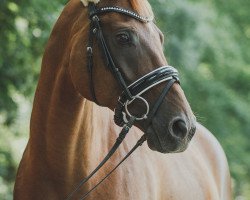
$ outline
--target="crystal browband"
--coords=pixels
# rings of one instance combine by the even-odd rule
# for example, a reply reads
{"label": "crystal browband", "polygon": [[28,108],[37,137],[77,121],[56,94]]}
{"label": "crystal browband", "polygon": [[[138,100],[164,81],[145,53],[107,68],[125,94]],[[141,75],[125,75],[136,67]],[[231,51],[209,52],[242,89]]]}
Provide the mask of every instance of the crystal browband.
{"label": "crystal browband", "polygon": [[153,18],[145,17],[141,16],[138,14],[132,11],[122,8],[114,6],[112,7],[105,7],[97,9],[96,10],[95,12],[91,13],[90,14],[90,18],[91,18],[95,15],[103,14],[105,13],[112,12],[124,14],[136,19],[144,23],[145,23],[149,22],[153,20]]}

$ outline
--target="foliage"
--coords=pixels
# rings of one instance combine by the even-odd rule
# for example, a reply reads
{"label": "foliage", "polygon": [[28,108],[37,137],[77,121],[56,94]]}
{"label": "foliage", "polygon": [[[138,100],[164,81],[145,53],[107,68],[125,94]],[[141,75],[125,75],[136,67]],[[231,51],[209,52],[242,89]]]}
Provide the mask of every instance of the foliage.
{"label": "foliage", "polygon": [[12,123],[16,115],[17,106],[12,96],[15,91],[19,91],[26,96],[32,94],[34,90],[34,83],[37,79],[39,70],[38,58],[40,58],[51,27],[51,23],[54,22],[57,16],[58,4],[60,2],[53,1],[49,3],[42,1],[29,0],[27,1],[16,1],[18,2],[2,0],[0,3],[0,17],[1,33],[0,41],[1,45],[0,54],[0,80],[1,78],[0,87],[1,94],[0,105],[0,109],[1,115],[5,118],[4,120],[7,125]]}
{"label": "foliage", "polygon": [[250,146],[247,141],[250,134],[250,109],[249,105],[250,97],[250,80],[249,49],[249,21],[250,15],[247,9],[245,1],[230,1],[225,4],[218,0],[210,1],[184,1],[180,0],[170,1],[163,1],[157,0],[154,4],[157,19],[161,28],[166,34],[167,38],[165,44],[166,54],[169,58],[170,64],[175,66],[179,66],[181,72],[184,89],[191,102],[192,107],[201,122],[210,130],[214,133],[223,146],[229,160],[231,172],[235,182],[235,196],[245,195],[250,187],[250,161],[249,156]]}
{"label": "foliage", "polygon": [[[186,0],[150,0],[155,12],[157,22],[165,36],[165,52],[170,64],[178,67],[181,73],[182,85],[200,122],[213,132],[222,145],[228,158],[232,175],[235,185],[235,196],[250,199],[250,159],[249,155],[250,145],[247,141],[250,134],[250,109],[249,105],[250,97],[250,58],[249,54],[250,48],[250,24],[249,1],[241,0],[236,1],[230,0]],[[11,192],[16,170],[28,132],[28,120],[31,106],[30,102],[33,95],[40,68],[40,59],[47,39],[53,24],[66,0],[46,1],[38,0],[14,1],[0,0],[0,7],[0,121],[0,199],[11,199]]]}
{"label": "foliage", "polygon": [[0,199],[12,199],[12,191],[14,178],[24,145],[28,134],[28,122],[27,118],[30,112],[24,108],[28,101],[31,108],[30,100],[33,95],[38,76],[40,69],[40,59],[52,25],[58,16],[58,12],[62,7],[63,1],[56,1],[48,2],[40,0],[26,0],[14,1],[0,0],[0,42],[1,46],[0,51]]}

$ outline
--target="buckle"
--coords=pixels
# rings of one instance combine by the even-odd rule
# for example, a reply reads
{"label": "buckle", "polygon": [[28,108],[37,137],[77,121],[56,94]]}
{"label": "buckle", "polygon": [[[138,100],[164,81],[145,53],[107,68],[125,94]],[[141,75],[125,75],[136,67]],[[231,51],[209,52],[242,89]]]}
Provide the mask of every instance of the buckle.
{"label": "buckle", "polygon": [[92,57],[93,53],[93,51],[92,47],[88,46],[87,49],[87,53],[88,57]]}
{"label": "buckle", "polygon": [[96,15],[94,15],[94,17],[93,15],[91,19],[96,22],[96,21],[100,21],[98,16]]}

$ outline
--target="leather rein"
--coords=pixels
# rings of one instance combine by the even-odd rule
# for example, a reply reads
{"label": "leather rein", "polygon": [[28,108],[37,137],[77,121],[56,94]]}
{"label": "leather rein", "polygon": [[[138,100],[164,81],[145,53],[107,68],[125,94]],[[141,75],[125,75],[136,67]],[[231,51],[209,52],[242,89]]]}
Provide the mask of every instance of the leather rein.
{"label": "leather rein", "polygon": [[[123,127],[114,145],[105,157],[100,163],[88,176],[81,180],[71,193],[67,196],[66,200],[70,200],[91,177],[98,172],[101,168],[110,158],[116,151],[125,138],[130,129],[133,125],[135,121],[146,120],[149,127],[154,116],[158,110],[162,102],[174,83],[179,83],[178,72],[174,67],[168,66],[163,66],[143,76],[128,86],[127,85],[119,69],[115,64],[113,60],[102,31],[101,24],[99,16],[104,14],[113,12],[128,16],[137,20],[142,23],[147,23],[153,20],[139,15],[133,11],[118,7],[107,7],[97,8],[94,3],[89,3],[88,10],[89,8],[89,17],[90,21],[89,38],[87,48],[87,64],[90,77],[90,89],[92,97],[95,103],[99,104],[95,94],[93,76],[93,43],[95,38],[97,40],[105,58],[106,64],[117,81],[123,91],[118,100],[118,103],[115,109],[114,121],[119,126]],[[119,163],[102,179],[93,187],[89,191],[82,195],[81,200],[85,199],[95,189],[107,178],[140,146],[148,139],[145,133],[137,142],[135,145]],[[149,104],[146,99],[141,96],[141,95],[155,86],[166,81],[167,83],[161,94],[153,105],[151,109]],[[146,112],[140,116],[133,116],[130,112],[128,106],[136,100],[138,100],[145,104],[146,108]]]}

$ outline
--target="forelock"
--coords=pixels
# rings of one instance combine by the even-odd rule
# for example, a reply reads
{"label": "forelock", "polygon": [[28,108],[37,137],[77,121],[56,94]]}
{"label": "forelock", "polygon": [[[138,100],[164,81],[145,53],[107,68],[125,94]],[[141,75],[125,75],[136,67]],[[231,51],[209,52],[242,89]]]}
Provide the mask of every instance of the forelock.
{"label": "forelock", "polygon": [[100,2],[100,0],[80,0],[83,4],[84,6],[88,6],[89,3],[92,2],[96,4]]}
{"label": "forelock", "polygon": [[150,18],[153,18],[154,16],[151,5],[149,3],[147,0],[130,0],[131,6],[132,4],[132,9],[136,11],[139,15],[144,16],[146,16]]}

